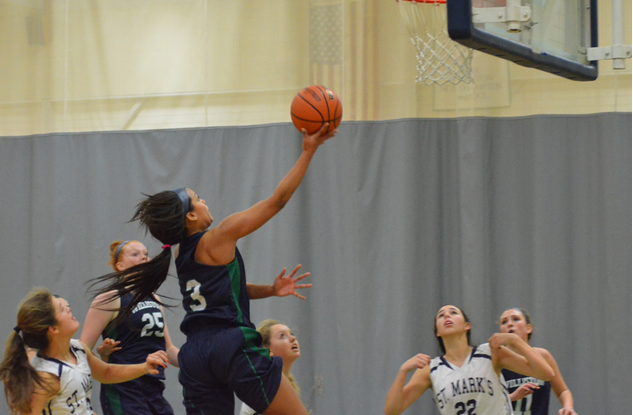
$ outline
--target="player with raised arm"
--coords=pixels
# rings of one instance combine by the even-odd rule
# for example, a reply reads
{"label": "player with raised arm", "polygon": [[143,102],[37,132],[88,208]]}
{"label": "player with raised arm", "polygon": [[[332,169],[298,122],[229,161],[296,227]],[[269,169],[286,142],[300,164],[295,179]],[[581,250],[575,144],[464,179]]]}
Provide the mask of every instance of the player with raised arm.
{"label": "player with raised arm", "polygon": [[306,275],[294,278],[297,268],[286,278],[284,269],[271,286],[246,284],[245,267],[236,242],[260,228],[284,207],[300,184],[318,148],[327,140],[335,135],[337,130],[329,132],[327,123],[313,136],[303,131],[303,146],[301,155],[270,196],[247,209],[228,216],[215,227],[211,227],[214,221],[204,200],[191,189],[183,188],[150,195],[138,205],[133,219],[141,222],[154,237],[164,244],[162,252],[150,261],[124,271],[118,275],[107,275],[97,280],[108,283],[101,293],[116,291],[118,296],[132,293],[132,299],[124,313],[157,290],[167,276],[170,267],[172,245],[179,244],[176,266],[185,315],[180,329],[188,338],[178,354],[180,370],[179,379],[183,387],[184,404],[188,414],[219,414],[234,415],[234,395],[258,412],[269,414],[307,415],[306,410],[288,380],[283,374],[281,361],[273,358],[261,348],[261,338],[250,319],[250,299],[297,294],[295,290],[302,287],[295,283]]}
{"label": "player with raised arm", "polygon": [[[432,359],[427,355],[419,354],[406,361],[401,367],[396,378],[387,395],[384,411],[385,415],[399,415],[428,390],[432,389],[437,407],[442,415],[459,415],[476,413],[478,415],[512,415],[509,397],[500,376],[501,369],[511,369],[541,379],[550,380],[553,376],[553,370],[538,353],[516,335],[512,334],[494,334],[488,342],[477,346],[470,346],[470,322],[464,312],[456,306],[446,305],[439,310],[435,318],[435,333],[442,352],[441,356]],[[407,374],[415,369],[410,381],[406,382]]]}

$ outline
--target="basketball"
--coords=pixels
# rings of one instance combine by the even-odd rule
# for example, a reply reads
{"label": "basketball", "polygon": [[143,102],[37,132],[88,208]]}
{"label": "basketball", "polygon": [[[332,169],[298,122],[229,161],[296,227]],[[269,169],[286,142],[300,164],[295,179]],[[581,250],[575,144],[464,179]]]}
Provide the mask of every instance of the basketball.
{"label": "basketball", "polygon": [[304,129],[310,134],[317,132],[325,122],[329,122],[328,132],[337,128],[342,118],[342,103],[338,96],[332,91],[323,86],[313,85],[299,91],[294,98],[291,105],[291,114],[292,122],[298,130]]}

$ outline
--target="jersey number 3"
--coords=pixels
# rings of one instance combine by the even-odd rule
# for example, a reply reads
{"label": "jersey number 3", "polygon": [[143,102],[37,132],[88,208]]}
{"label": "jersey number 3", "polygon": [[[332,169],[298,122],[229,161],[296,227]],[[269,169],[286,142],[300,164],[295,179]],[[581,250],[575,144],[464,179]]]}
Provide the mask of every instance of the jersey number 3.
{"label": "jersey number 3", "polygon": [[474,400],[470,400],[465,403],[461,402],[456,403],[455,407],[456,411],[456,415],[476,415],[475,408],[476,410],[476,403],[478,403]]}
{"label": "jersey number 3", "polygon": [[195,280],[188,280],[186,286],[186,290],[188,293],[191,292],[190,296],[192,300],[192,303],[189,308],[193,311],[200,311],[205,309],[207,304],[205,299],[200,293],[200,289],[201,285],[198,281],[194,279]]}

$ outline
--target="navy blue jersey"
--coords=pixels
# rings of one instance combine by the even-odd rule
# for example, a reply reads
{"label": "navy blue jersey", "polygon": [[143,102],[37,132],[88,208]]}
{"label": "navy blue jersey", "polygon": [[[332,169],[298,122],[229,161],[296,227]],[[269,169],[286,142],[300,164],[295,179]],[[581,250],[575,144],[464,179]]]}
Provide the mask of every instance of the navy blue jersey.
{"label": "navy blue jersey", "polygon": [[246,289],[245,268],[239,251],[236,247],[234,260],[228,264],[215,266],[200,264],[195,261],[195,252],[201,238],[205,232],[200,232],[190,236],[180,243],[179,254],[176,260],[176,265],[180,289],[183,299],[183,304],[186,314],[180,327],[182,332],[187,335],[202,327],[255,327],[250,320],[249,298]]}
{"label": "navy blue jersey", "polygon": [[[108,324],[102,333],[103,338],[109,338],[120,342],[121,349],[112,353],[109,357],[108,363],[123,364],[132,364],[145,363],[148,355],[157,351],[166,349],[164,334],[164,325],[163,316],[159,304],[153,299],[148,298],[136,305],[129,316],[116,326],[113,321]],[[125,307],[131,302],[132,294],[127,294],[121,297],[121,307]],[[159,366],[158,369],[160,373],[156,375],[145,375],[164,379],[164,368]]]}
{"label": "navy blue jersey", "polygon": [[522,385],[526,383],[534,383],[539,385],[540,389],[535,390],[533,394],[527,395],[525,398],[514,401],[512,404],[514,415],[547,415],[548,413],[550,390],[550,382],[547,382],[503,369],[502,374],[506,382],[509,395]]}

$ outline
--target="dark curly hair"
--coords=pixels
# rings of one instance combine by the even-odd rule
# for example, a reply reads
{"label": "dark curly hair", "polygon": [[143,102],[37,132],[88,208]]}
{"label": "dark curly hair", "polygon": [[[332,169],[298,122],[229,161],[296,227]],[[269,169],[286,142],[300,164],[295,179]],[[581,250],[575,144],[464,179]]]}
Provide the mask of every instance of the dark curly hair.
{"label": "dark curly hair", "polygon": [[143,194],[146,198],[137,205],[135,214],[130,221],[139,221],[141,226],[155,238],[165,245],[160,253],[148,262],[139,264],[122,271],[113,272],[94,279],[89,288],[94,289],[97,285],[106,284],[101,288],[93,290],[93,297],[110,292],[113,293],[103,301],[107,302],[127,294],[132,294],[132,299],[128,306],[119,310],[118,322],[124,320],[139,302],[153,296],[165,280],[168,274],[172,256],[170,246],[178,244],[187,236],[186,215],[192,208],[190,199],[186,196],[185,189],[181,188],[174,191],[165,191],[152,195]]}

